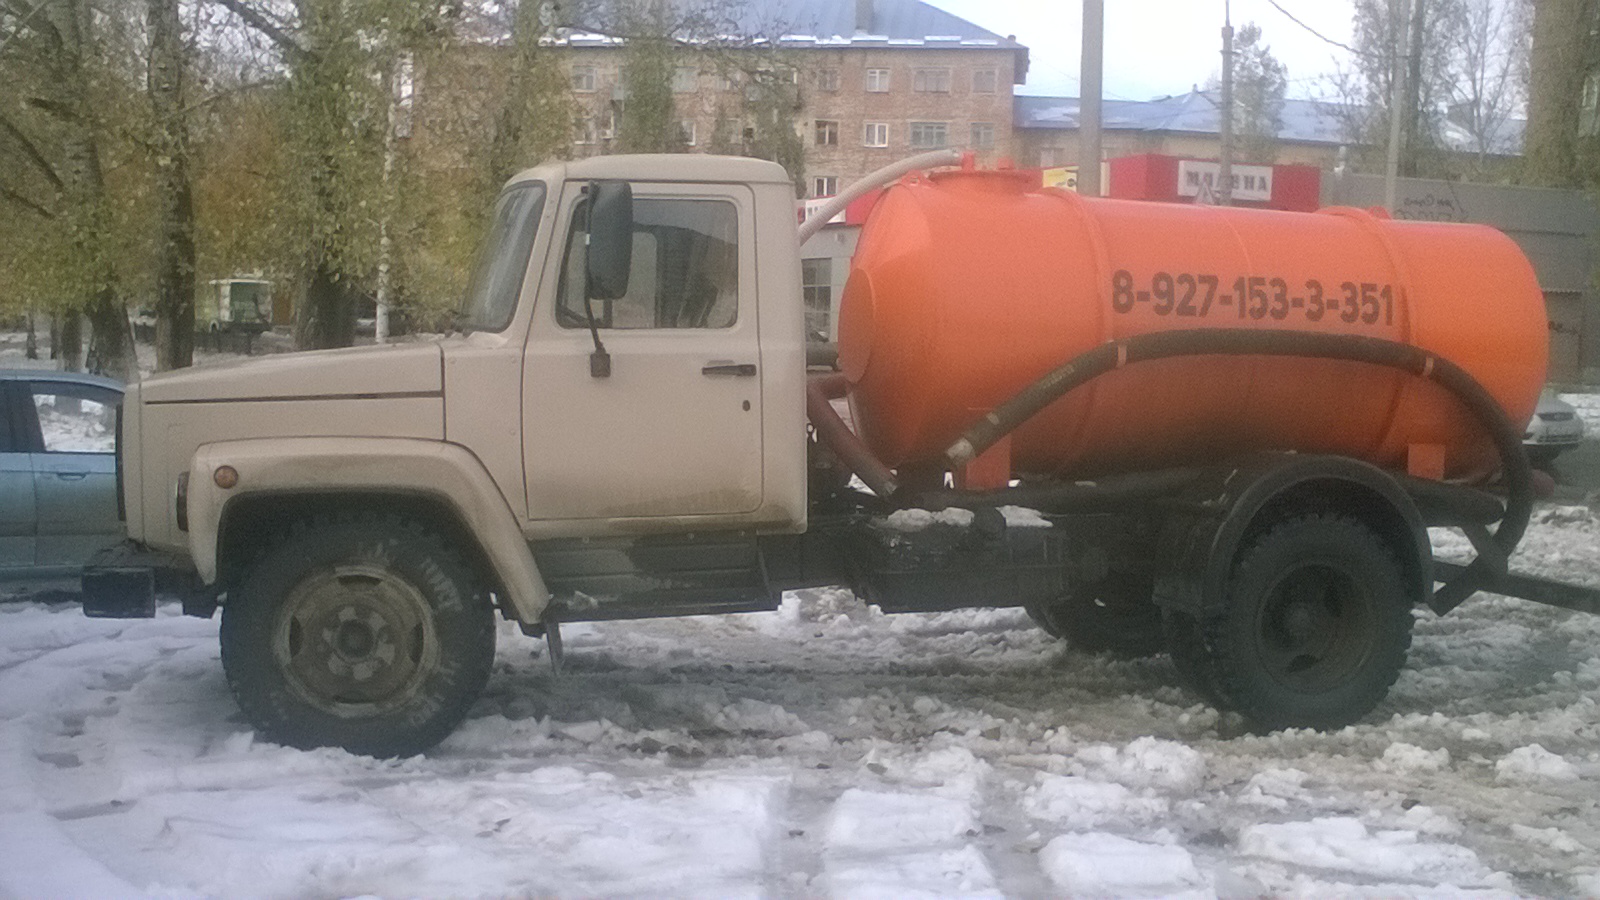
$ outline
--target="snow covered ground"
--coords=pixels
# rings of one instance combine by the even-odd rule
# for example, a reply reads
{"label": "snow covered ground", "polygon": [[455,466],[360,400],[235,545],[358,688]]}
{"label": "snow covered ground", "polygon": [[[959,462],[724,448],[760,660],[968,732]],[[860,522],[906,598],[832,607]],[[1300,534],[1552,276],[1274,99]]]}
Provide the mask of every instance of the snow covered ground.
{"label": "snow covered ground", "polygon": [[[217,659],[216,622],[185,618],[166,606],[154,621],[85,620],[74,605],[23,600],[0,605],[0,897],[642,897],[1413,897],[1600,896],[1600,619],[1482,595],[1445,619],[1420,612],[1412,661],[1388,700],[1366,723],[1334,733],[1250,734],[1178,689],[1166,660],[1122,662],[1071,652],[1011,610],[886,617],[837,591],[794,594],[773,614],[567,626],[567,671],[552,676],[541,644],[505,627],[490,690],[457,733],[429,756],[385,763],[332,750],[302,752],[257,742],[239,719]],[[1518,567],[1600,585],[1600,517],[1585,507],[1546,507],[1539,512]]]}
{"label": "snow covered ground", "polygon": [[[1600,619],[1482,595],[1443,619],[1420,612],[1411,663],[1387,700],[1363,725],[1328,734],[1300,731],[1255,736],[1177,688],[1167,660],[1123,662],[1072,652],[1012,609],[885,617],[838,591],[792,594],[778,613],[567,626],[567,671],[553,676],[541,644],[505,626],[490,690],[452,737],[427,757],[383,762],[331,750],[304,752],[257,742],[230,699],[217,654],[217,622],[185,618],[166,605],[154,621],[85,620],[75,605],[27,597],[0,602],[0,897],[921,897],[1600,897]],[[1543,506],[1515,564],[1520,569],[1600,586],[1600,515],[1585,506]],[[1599,434],[1600,395],[1567,395]],[[1439,532],[1441,553],[1462,552],[1464,541]],[[18,347],[0,346],[0,364],[20,364]]]}

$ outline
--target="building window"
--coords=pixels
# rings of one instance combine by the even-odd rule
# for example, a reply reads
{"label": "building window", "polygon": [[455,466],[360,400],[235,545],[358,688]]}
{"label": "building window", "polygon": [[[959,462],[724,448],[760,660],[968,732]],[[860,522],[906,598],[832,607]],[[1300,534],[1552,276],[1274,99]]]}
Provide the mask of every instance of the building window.
{"label": "building window", "polygon": [[672,85],[672,90],[676,93],[695,93],[698,89],[698,70],[693,67],[680,66],[675,68]]}
{"label": "building window", "polygon": [[1600,133],[1600,73],[1591,72],[1584,80],[1579,111],[1579,134],[1586,137],[1592,137]]}
{"label": "building window", "polygon": [[865,91],[870,92],[887,92],[890,88],[890,70],[886,68],[868,68],[865,75]]}
{"label": "building window", "polygon": [[820,146],[837,146],[839,142],[839,122],[830,120],[816,120],[815,125],[815,145]]}
{"label": "building window", "polygon": [[798,92],[788,86],[799,86],[799,71],[791,66],[780,66],[772,68],[763,68],[748,74],[748,82],[745,89],[746,99],[750,101],[769,99],[777,101],[786,100],[793,100],[797,103]]}
{"label": "building window", "polygon": [[947,68],[915,68],[913,75],[913,90],[919,92],[933,92],[946,93],[950,92],[951,82],[951,70]]}
{"label": "building window", "polygon": [[585,114],[579,117],[575,126],[576,134],[575,142],[580,145],[591,145],[597,143],[598,134],[597,119],[592,115]]}
{"label": "building window", "polygon": [[593,92],[597,89],[597,72],[595,66],[573,66],[572,71],[572,90],[576,92],[588,93]]}
{"label": "building window", "polygon": [[990,150],[994,148],[995,142],[995,126],[991,123],[972,123],[971,128],[971,135],[970,148],[976,150]]}
{"label": "building window", "polygon": [[816,176],[812,178],[813,197],[830,197],[837,194],[837,176],[829,175],[827,176]]}
{"label": "building window", "polygon": [[913,149],[940,149],[948,146],[948,123],[938,122],[911,122],[910,127],[910,144]]}
{"label": "building window", "polygon": [[802,284],[806,315],[807,340],[827,342],[831,337],[830,322],[832,306],[832,259],[828,258],[802,259]]}
{"label": "building window", "polygon": [[997,92],[998,80],[998,74],[996,69],[978,69],[973,72],[972,85],[973,93],[991,94]]}
{"label": "building window", "polygon": [[864,126],[863,135],[863,145],[867,147],[887,147],[889,140],[889,123],[867,122]]}
{"label": "building window", "polygon": [[735,71],[717,75],[716,83],[717,90],[722,91],[735,91],[739,89],[739,73]]}
{"label": "building window", "polygon": [[687,120],[680,120],[677,127],[679,140],[684,146],[696,146],[696,122],[691,119]]}
{"label": "building window", "polygon": [[816,86],[817,90],[827,92],[835,92],[839,90],[840,81],[838,68],[825,68],[816,70],[815,75]]}

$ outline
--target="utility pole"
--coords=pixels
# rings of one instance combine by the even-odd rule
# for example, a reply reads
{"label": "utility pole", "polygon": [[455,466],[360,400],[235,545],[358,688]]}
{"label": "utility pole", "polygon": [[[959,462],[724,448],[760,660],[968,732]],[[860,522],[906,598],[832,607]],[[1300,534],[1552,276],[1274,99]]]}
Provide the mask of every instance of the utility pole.
{"label": "utility pole", "polygon": [[1229,0],[1224,0],[1225,20],[1221,33],[1223,42],[1222,58],[1220,113],[1220,137],[1219,182],[1216,194],[1217,203],[1222,206],[1230,206],[1233,198],[1234,109],[1233,98],[1233,29],[1231,25],[1231,10]]}
{"label": "utility pole", "polygon": [[1409,0],[1409,31],[1401,35],[1406,49],[1405,114],[1400,171],[1405,176],[1414,177],[1418,175],[1419,150],[1423,128],[1421,95],[1424,43],[1429,0]]}
{"label": "utility pole", "polygon": [[1104,0],[1083,0],[1083,27],[1080,75],[1080,146],[1077,185],[1078,194],[1088,196],[1101,196],[1100,165],[1102,152],[1101,121],[1104,20]]}

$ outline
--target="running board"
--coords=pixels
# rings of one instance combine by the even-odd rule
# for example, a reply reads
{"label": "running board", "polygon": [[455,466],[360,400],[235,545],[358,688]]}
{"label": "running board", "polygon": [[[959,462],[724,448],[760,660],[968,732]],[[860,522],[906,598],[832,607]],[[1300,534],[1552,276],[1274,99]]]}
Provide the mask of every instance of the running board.
{"label": "running board", "polygon": [[772,610],[778,607],[779,595],[769,586],[756,538],[748,533],[699,535],[661,535],[636,537],[546,540],[531,545],[539,568],[554,598],[545,616],[546,621],[574,622],[716,614]]}

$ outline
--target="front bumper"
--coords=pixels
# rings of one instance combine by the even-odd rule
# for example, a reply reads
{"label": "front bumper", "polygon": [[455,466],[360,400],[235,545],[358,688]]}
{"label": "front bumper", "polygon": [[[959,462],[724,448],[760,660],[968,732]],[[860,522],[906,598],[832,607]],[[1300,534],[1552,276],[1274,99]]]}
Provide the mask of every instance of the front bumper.
{"label": "front bumper", "polygon": [[95,555],[82,570],[82,605],[85,616],[97,618],[153,618],[155,613],[157,595],[180,599],[184,615],[210,618],[218,605],[216,593],[203,584],[188,559],[180,555],[152,549],[129,539]]}

